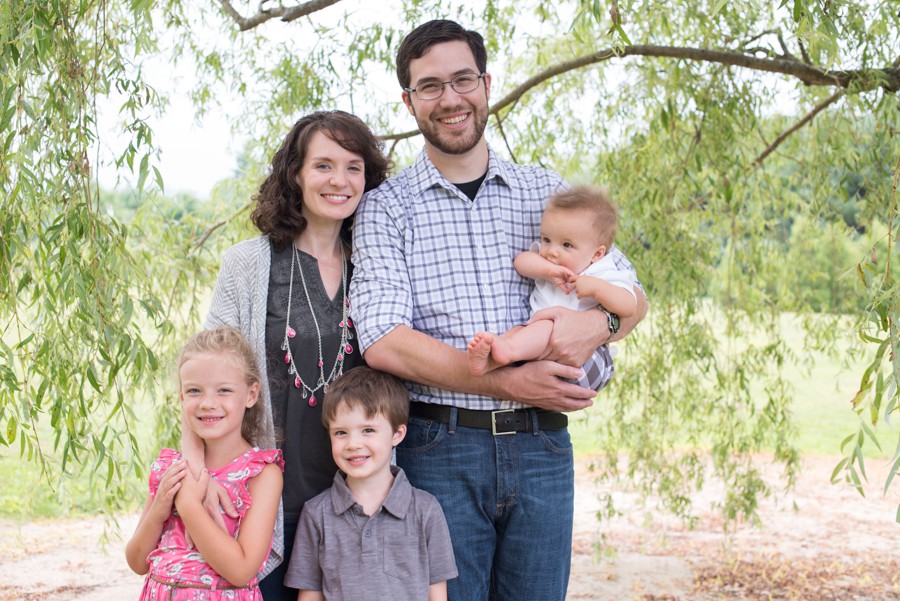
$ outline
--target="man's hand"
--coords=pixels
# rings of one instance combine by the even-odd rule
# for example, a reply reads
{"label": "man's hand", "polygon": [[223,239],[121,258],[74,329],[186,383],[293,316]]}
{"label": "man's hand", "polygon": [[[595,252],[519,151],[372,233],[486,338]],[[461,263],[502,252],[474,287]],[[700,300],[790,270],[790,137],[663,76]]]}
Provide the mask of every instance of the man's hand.
{"label": "man's hand", "polygon": [[[369,366],[429,386],[521,402],[539,408],[560,411],[575,411],[591,406],[595,391],[564,381],[559,378],[576,379],[582,375],[581,362],[573,367],[550,361],[529,362],[519,367],[504,367],[489,372],[482,376],[473,376],[469,369],[465,351],[450,346],[405,325],[399,325],[366,349],[365,358]],[[605,320],[605,315],[599,311],[591,311]]]}
{"label": "man's hand", "polygon": [[609,340],[609,330],[605,315],[599,311],[578,311],[561,307],[549,307],[534,313],[528,323],[543,319],[554,321],[550,344],[550,352],[540,359],[547,359],[570,366],[580,367],[586,363],[596,349]]}
{"label": "man's hand", "polygon": [[490,375],[497,379],[497,383],[503,392],[497,398],[505,398],[526,404],[541,409],[564,412],[581,410],[591,406],[596,395],[595,391],[566,381],[560,378],[575,379],[582,375],[582,370],[551,361],[532,361],[516,367],[506,367],[493,371]]}

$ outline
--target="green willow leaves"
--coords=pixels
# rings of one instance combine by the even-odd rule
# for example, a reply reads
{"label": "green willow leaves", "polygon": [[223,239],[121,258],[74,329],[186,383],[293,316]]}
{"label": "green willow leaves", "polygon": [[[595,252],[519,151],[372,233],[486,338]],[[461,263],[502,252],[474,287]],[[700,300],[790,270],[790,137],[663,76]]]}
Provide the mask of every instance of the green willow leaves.
{"label": "green willow leaves", "polygon": [[[316,108],[340,108],[358,113],[383,135],[398,167],[409,163],[422,146],[393,76],[393,56],[404,33],[421,20],[449,16],[486,34],[492,79],[489,141],[495,150],[520,162],[554,167],[571,180],[608,184],[622,214],[618,243],[634,262],[651,299],[651,315],[628,340],[611,388],[600,395],[591,419],[604,457],[597,467],[606,478],[627,477],[674,512],[690,517],[689,494],[715,474],[728,484],[720,503],[726,518],[753,516],[759,497],[772,491],[753,454],[771,450],[789,485],[798,469],[790,400],[798,375],[788,367],[857,334],[865,341],[869,363],[851,407],[860,415],[858,431],[849,434],[833,479],[857,485],[866,477],[864,458],[878,439],[869,434],[898,412],[900,372],[896,267],[898,161],[900,157],[900,15],[892,2],[788,0],[779,6],[749,1],[407,0],[274,3],[231,2],[14,0],[0,7],[0,203],[0,453],[19,452],[56,484],[85,466],[110,487],[101,500],[108,509],[124,503],[147,452],[176,436],[175,404],[165,385],[172,349],[199,324],[223,248],[248,235],[247,204],[277,141],[297,117]],[[198,112],[225,111],[247,143],[238,173],[192,207],[165,196],[148,115],[164,110],[165,100],[142,78],[141,61],[159,54],[197,75],[188,84]],[[98,104],[115,105],[126,142],[112,151],[119,169],[138,182],[129,216],[107,210],[97,184]],[[799,351],[784,335],[787,315],[805,324]],[[137,429],[135,416],[150,412],[155,425]]]}

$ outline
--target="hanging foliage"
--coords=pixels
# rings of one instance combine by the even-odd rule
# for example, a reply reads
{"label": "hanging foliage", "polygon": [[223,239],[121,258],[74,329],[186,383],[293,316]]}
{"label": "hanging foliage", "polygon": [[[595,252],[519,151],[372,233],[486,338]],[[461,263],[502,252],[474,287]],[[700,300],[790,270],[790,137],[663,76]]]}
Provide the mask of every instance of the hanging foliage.
{"label": "hanging foliage", "polygon": [[[601,471],[611,478],[625,473],[676,512],[689,516],[688,494],[714,473],[729,485],[722,506],[726,517],[752,516],[760,495],[769,492],[752,455],[772,448],[789,484],[797,472],[790,399],[794,374],[784,368],[792,353],[782,331],[784,313],[807,315],[805,351],[857,334],[872,350],[852,407],[860,415],[859,430],[845,440],[834,478],[861,487],[866,452],[879,442],[872,430],[898,411],[900,373],[898,288],[891,265],[897,262],[897,184],[900,177],[900,14],[891,2],[786,0],[779,6],[746,1],[505,1],[397,0],[388,7],[355,0],[237,2],[13,0],[0,7],[0,353],[0,454],[20,453],[56,488],[84,469],[100,482],[100,507],[124,504],[148,449],[175,435],[174,401],[164,385],[170,352],[197,327],[223,248],[247,235],[247,203],[274,145],[294,119],[315,108],[342,108],[359,114],[381,133],[400,167],[417,153],[422,143],[400,101],[392,63],[402,35],[423,20],[447,16],[485,34],[493,82],[489,143],[514,161],[551,166],[571,179],[608,184],[621,209],[620,245],[634,262],[651,299],[651,315],[630,337],[605,403],[596,434],[607,455]],[[189,210],[168,204],[148,117],[166,105],[141,72],[143,60],[161,53],[197,72],[189,90],[199,112],[227,110],[236,130],[248,137],[240,174],[213,192],[214,201]],[[96,180],[98,164],[109,151],[119,170],[135,180],[135,213],[126,219],[108,212]],[[98,105],[115,103],[125,142],[112,150],[99,144]],[[141,440],[135,417],[151,412],[158,418],[153,440]],[[885,491],[892,487],[900,458],[895,454]]]}

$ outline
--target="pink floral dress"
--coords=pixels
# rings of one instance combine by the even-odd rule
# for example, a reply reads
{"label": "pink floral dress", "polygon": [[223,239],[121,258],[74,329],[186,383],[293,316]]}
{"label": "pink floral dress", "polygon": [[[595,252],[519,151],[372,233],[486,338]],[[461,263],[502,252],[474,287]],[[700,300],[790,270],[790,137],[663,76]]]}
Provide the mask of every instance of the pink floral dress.
{"label": "pink floral dress", "polygon": [[[165,523],[158,547],[147,557],[150,569],[140,597],[140,601],[184,601],[217,600],[262,601],[255,577],[247,587],[234,587],[211,568],[196,549],[187,547],[185,536],[185,525],[174,510]],[[235,539],[238,535],[242,518],[251,505],[251,501],[248,484],[267,464],[274,463],[283,469],[283,458],[280,450],[262,450],[253,447],[219,470],[210,470],[210,475],[226,489],[239,515],[236,519],[223,514],[228,531]],[[181,458],[181,453],[164,447],[152,465],[149,480],[150,494],[155,495],[164,472],[173,462]]]}

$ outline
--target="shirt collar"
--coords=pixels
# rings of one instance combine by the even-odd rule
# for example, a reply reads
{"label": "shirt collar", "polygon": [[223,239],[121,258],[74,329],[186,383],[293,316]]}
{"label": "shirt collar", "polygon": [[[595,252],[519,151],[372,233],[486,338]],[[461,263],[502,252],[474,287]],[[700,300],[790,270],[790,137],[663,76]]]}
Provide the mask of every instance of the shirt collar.
{"label": "shirt collar", "polygon": [[[398,519],[403,519],[407,514],[412,497],[412,488],[402,469],[394,465],[390,466],[394,480],[387,496],[381,506]],[[342,473],[338,471],[335,475],[330,492],[333,508],[336,515],[340,515],[351,509],[356,503]]]}
{"label": "shirt collar", "polygon": [[404,519],[410,506],[412,497],[412,487],[401,468],[395,466],[391,466],[391,470],[394,477],[394,481],[390,490],[382,506],[386,510],[398,519]]}
{"label": "shirt collar", "polygon": [[[442,175],[427,155],[427,152],[423,149],[411,168],[413,172],[411,191],[416,195],[420,195],[427,190],[436,186],[452,190],[458,189]],[[489,161],[485,181],[489,181],[495,177],[512,189],[516,189],[519,185],[515,178],[510,177],[507,171],[507,167],[492,150],[488,144]]]}

